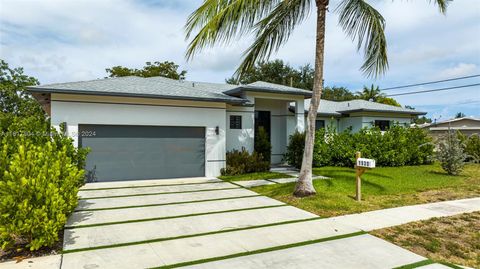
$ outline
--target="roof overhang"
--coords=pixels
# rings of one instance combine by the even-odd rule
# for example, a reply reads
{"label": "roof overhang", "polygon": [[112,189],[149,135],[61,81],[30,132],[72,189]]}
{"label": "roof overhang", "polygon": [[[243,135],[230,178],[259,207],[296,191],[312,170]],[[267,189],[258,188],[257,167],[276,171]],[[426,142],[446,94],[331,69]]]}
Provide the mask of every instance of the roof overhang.
{"label": "roof overhang", "polygon": [[28,92],[35,93],[52,93],[75,94],[91,95],[108,96],[131,97],[137,97],[159,99],[186,100],[193,101],[219,102],[238,105],[248,105],[249,101],[245,99],[237,98],[239,100],[224,98],[205,98],[201,97],[179,96],[167,95],[145,94],[128,93],[120,92],[104,92],[94,91],[96,92],[78,90],[62,89],[42,88],[31,86],[26,88]]}
{"label": "roof overhang", "polygon": [[230,95],[238,97],[244,92],[252,92],[267,93],[282,94],[297,95],[302,96],[307,98],[311,98],[313,93],[306,91],[284,90],[278,90],[271,88],[254,86],[256,87],[254,87],[246,85],[245,86],[241,86],[230,90],[224,91],[224,93]]}
{"label": "roof overhang", "polygon": [[387,110],[369,109],[356,109],[352,110],[348,110],[338,111],[339,113],[346,114],[354,113],[359,112],[372,112],[389,113],[400,114],[415,115],[413,116],[422,115],[426,115],[427,113],[428,112],[414,111],[397,111]]}

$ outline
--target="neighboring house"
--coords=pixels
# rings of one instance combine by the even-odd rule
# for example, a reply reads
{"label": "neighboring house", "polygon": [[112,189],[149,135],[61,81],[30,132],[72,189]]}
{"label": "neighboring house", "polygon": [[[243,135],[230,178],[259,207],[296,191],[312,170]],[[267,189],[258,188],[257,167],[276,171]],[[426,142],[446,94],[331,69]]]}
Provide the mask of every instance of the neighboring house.
{"label": "neighboring house", "polygon": [[[321,100],[317,116],[316,129],[332,125],[336,130],[341,131],[351,128],[354,133],[363,128],[378,127],[383,131],[394,125],[400,125],[406,127],[410,126],[412,120],[415,116],[427,114],[424,112],[368,101],[362,100],[341,101],[341,102],[325,100]],[[306,99],[305,105],[307,111],[311,101]]]}
{"label": "neighboring house", "polygon": [[480,118],[466,117],[458,118],[427,124],[424,124],[418,127],[428,130],[431,135],[435,137],[438,137],[445,134],[450,130],[455,131],[459,131],[468,136],[474,134],[480,134]]}
{"label": "neighboring house", "polygon": [[[263,126],[269,135],[272,146],[272,163],[281,163],[289,137],[295,130],[303,131],[305,127],[305,100],[311,98],[311,91],[263,82],[257,82],[242,86],[225,84],[181,81],[160,77],[141,78],[137,77],[122,77],[28,87],[51,117],[51,124],[57,128],[64,123],[76,146],[91,148],[86,165],[86,170],[94,170],[98,181],[186,177],[219,176],[221,168],[225,167],[226,151],[244,148],[253,152],[255,130]],[[357,100],[339,103],[322,100],[318,121],[333,119],[341,130],[351,125],[354,130],[375,124],[383,126],[397,122],[409,121],[409,117],[425,113]]]}

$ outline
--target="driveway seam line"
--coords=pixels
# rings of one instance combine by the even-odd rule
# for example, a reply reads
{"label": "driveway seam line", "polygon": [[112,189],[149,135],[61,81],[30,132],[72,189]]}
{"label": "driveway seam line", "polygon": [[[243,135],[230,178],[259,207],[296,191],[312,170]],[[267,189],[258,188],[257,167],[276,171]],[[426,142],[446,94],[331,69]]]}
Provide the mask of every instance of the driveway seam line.
{"label": "driveway seam line", "polygon": [[196,234],[185,235],[173,237],[168,237],[146,240],[125,243],[121,243],[112,245],[97,246],[95,247],[81,248],[66,250],[62,250],[62,253],[65,254],[77,252],[89,251],[93,250],[113,248],[144,244],[160,242],[187,238],[203,236],[232,232],[262,228],[273,226],[277,226],[281,225],[305,222],[323,219],[322,217],[311,217],[313,218],[300,219],[281,222],[272,223],[254,226],[244,227],[240,228],[228,229]]}
{"label": "driveway seam line", "polygon": [[359,231],[359,232],[327,237],[319,239],[310,240],[289,244],[266,248],[256,250],[237,253],[228,255],[209,258],[196,260],[192,261],[179,263],[157,267],[154,267],[150,269],[160,269],[175,268],[193,265],[223,260],[235,258],[252,255],[270,252],[286,249],[303,246],[319,243],[337,240],[362,235],[367,233],[363,231]]}
{"label": "driveway seam line", "polygon": [[425,260],[420,261],[409,264],[402,265],[402,266],[395,267],[392,269],[411,269],[416,268],[427,265],[432,264],[435,262],[429,259],[425,259]]}
{"label": "driveway seam line", "polygon": [[264,196],[259,194],[254,195],[243,196],[231,197],[220,198],[188,201],[177,202],[165,203],[152,204],[138,205],[128,206],[118,207],[100,208],[75,210],[74,212],[94,211],[111,210],[123,209],[136,208],[149,207],[156,206],[173,205],[184,204],[201,202],[220,201],[222,200],[239,199]]}
{"label": "driveway seam line", "polygon": [[105,196],[94,197],[84,198],[79,198],[79,200],[93,200],[98,199],[117,198],[129,197],[144,196],[158,195],[171,194],[191,193],[200,192],[205,192],[212,191],[223,190],[240,189],[237,187],[230,187],[226,188],[211,189],[199,190],[186,191],[170,192],[161,192],[155,193],[135,194],[125,195]]}
{"label": "driveway seam line", "polygon": [[234,209],[219,211],[212,211],[208,212],[196,213],[181,215],[162,217],[142,219],[136,219],[123,221],[109,222],[93,224],[80,225],[72,226],[65,226],[65,229],[72,229],[87,228],[100,226],[104,226],[120,224],[124,224],[142,222],[171,219],[191,217],[209,215],[236,212],[263,209],[281,207],[290,206],[286,204],[279,204],[281,205],[276,205],[264,206],[244,208]]}
{"label": "driveway seam line", "polygon": [[133,186],[115,187],[111,187],[92,189],[81,189],[78,191],[88,191],[107,190],[121,189],[140,188],[156,187],[169,186],[177,186],[192,185],[209,184],[224,183],[224,181],[218,180],[220,181],[209,182],[189,183],[182,183],[162,184],[157,184],[141,186]]}

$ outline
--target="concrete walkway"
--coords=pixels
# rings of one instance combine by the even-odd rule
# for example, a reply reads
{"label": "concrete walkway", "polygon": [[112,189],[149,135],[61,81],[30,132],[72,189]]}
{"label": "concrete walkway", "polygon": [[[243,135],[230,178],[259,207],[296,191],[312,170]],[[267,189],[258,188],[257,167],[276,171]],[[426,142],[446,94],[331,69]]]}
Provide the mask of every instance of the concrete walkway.
{"label": "concrete walkway", "polygon": [[480,211],[480,198],[474,198],[440,202],[416,205],[372,211],[356,214],[347,215],[330,218],[333,221],[340,224],[352,226],[362,230],[367,231],[405,224],[405,223],[429,219],[435,217],[445,217],[464,213],[468,213],[476,211]]}
{"label": "concrete walkway", "polygon": [[[427,260],[422,257],[362,231],[382,226],[447,214],[456,214],[480,209],[480,198],[409,207],[407,211],[396,209],[381,210],[375,213],[370,212],[342,217],[322,219],[313,214],[260,195],[239,186],[214,179],[198,178],[192,179],[137,181],[88,184],[81,189],[79,205],[68,221],[64,241],[64,253],[60,261],[59,256],[41,257],[39,262],[2,263],[0,268],[60,268],[68,269],[109,268],[152,268],[164,266],[189,266],[193,268],[392,268]],[[368,217],[371,221],[381,223],[376,226],[368,226]],[[438,265],[424,268],[444,268]],[[421,208],[425,214],[417,213]]]}

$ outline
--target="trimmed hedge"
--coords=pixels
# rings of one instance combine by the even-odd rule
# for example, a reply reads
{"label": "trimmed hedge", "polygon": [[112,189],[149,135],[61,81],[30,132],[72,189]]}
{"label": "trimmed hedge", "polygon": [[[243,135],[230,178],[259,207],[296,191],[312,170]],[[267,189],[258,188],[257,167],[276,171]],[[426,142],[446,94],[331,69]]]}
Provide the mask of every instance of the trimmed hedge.
{"label": "trimmed hedge", "polygon": [[[433,152],[434,146],[431,139],[424,130],[416,128],[406,128],[398,126],[393,126],[387,131],[383,132],[376,128],[369,129],[365,128],[354,134],[349,130],[338,133],[332,128],[317,130],[314,147],[313,164],[315,167],[328,166],[334,166],[353,167],[355,160],[355,151],[361,151],[362,157],[375,159],[378,166],[395,166],[427,164],[433,162]],[[285,157],[286,161],[293,166],[300,167],[303,154],[304,144],[304,134],[295,133],[290,138]]]}

